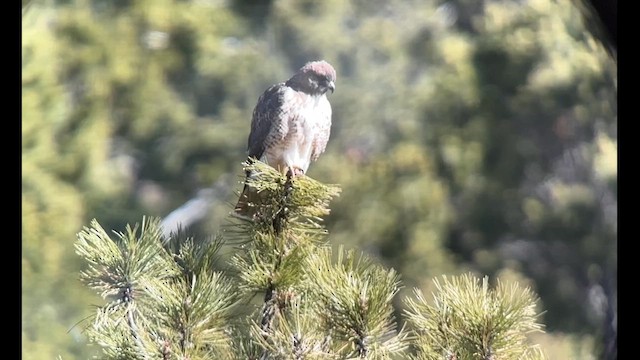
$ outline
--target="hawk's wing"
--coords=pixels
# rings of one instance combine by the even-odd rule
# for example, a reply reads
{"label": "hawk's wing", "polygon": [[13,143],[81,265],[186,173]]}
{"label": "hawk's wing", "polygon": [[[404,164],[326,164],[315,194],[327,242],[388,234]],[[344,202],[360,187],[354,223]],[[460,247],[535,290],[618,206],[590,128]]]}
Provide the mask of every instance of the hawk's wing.
{"label": "hawk's wing", "polygon": [[[250,158],[261,160],[268,146],[272,146],[284,138],[288,126],[287,115],[284,109],[284,93],[286,90],[284,83],[279,83],[268,88],[259,98],[252,117],[250,135],[249,133],[247,153]],[[258,203],[260,200],[256,191],[245,183],[235,208],[236,213],[240,215],[251,218],[255,210],[249,205]],[[247,177],[251,176],[250,170],[246,172]]]}
{"label": "hawk's wing", "polygon": [[[283,82],[270,87],[261,95],[255,108],[253,114],[250,133],[248,140],[248,156],[253,157],[259,160],[262,156],[269,142],[278,139],[277,133],[280,133],[282,138],[287,130],[282,128],[287,125],[287,121],[284,121],[286,116],[285,111],[283,108],[285,86]],[[274,135],[276,139],[273,139]]]}

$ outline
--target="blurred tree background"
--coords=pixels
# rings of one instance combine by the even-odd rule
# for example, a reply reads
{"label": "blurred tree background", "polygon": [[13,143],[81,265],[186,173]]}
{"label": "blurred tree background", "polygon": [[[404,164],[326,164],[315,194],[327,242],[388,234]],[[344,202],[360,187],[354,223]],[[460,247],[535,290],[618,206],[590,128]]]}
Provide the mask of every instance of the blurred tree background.
{"label": "blurred tree background", "polygon": [[78,281],[81,262],[73,248],[76,234],[95,217],[106,229],[121,229],[145,215],[162,217],[207,190],[208,212],[191,225],[202,234],[218,233],[237,198],[253,105],[266,86],[289,77],[304,62],[323,58],[338,70],[337,91],[329,97],[334,110],[332,135],[326,154],[310,168],[309,175],[317,180],[341,185],[342,195],[334,201],[327,223],[332,243],[361,249],[401,274],[407,294],[414,285],[429,294],[434,277],[471,271],[492,277],[509,277],[531,286],[541,299],[547,333],[536,339],[552,359],[596,359],[615,352],[617,299],[617,67],[615,57],[594,30],[598,28],[576,2],[543,0],[502,1],[370,0],[175,1],[165,0],[23,0],[22,31],[22,359],[87,359],[95,353],[76,324],[91,313],[99,299]]}

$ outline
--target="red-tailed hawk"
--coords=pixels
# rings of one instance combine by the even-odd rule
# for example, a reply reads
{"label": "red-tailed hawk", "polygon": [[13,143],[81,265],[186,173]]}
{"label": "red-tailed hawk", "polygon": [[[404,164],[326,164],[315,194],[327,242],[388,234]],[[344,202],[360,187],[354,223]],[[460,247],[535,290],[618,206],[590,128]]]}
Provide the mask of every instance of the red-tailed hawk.
{"label": "red-tailed hawk", "polygon": [[[288,176],[298,176],[306,173],[311,162],[317,160],[320,154],[324,152],[330,133],[332,109],[326,95],[328,90],[335,91],[336,72],[333,67],[324,60],[309,62],[302,67],[287,81],[273,85],[266,90],[259,98],[253,114],[248,142],[248,156],[259,160],[275,168]],[[235,210],[237,215],[250,216],[251,212],[247,203],[252,202],[251,188],[245,185]],[[253,174],[247,174],[248,178]]]}

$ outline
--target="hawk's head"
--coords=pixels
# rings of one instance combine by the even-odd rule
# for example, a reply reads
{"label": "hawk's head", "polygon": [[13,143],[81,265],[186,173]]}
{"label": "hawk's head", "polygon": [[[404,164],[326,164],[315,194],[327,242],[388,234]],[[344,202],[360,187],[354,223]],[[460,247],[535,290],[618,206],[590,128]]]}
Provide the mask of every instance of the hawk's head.
{"label": "hawk's head", "polygon": [[332,94],[335,89],[336,73],[333,67],[327,62],[323,60],[306,63],[302,68],[287,81],[286,85],[309,94],[320,95],[324,94],[331,89]]}

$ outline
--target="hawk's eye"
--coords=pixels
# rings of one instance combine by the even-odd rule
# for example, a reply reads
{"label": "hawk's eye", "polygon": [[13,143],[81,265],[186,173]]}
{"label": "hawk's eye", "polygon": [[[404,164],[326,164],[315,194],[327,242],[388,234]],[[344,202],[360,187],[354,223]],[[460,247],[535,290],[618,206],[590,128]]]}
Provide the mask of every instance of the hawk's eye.
{"label": "hawk's eye", "polygon": [[318,77],[318,81],[321,83],[327,84],[331,81],[330,80],[328,75],[319,75]]}

